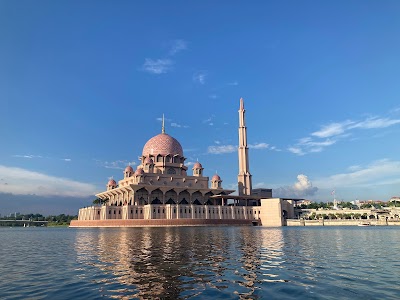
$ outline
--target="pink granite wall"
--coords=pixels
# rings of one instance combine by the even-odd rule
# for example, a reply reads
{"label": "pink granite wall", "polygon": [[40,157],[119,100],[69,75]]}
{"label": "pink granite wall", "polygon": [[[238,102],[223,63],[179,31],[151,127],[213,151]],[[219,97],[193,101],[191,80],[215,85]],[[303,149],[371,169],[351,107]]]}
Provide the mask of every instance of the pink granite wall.
{"label": "pink granite wall", "polygon": [[202,226],[225,225],[244,225],[251,226],[254,220],[224,219],[131,219],[127,220],[115,219],[111,220],[110,219],[106,220],[75,220],[71,221],[70,227],[141,227],[164,226]]}

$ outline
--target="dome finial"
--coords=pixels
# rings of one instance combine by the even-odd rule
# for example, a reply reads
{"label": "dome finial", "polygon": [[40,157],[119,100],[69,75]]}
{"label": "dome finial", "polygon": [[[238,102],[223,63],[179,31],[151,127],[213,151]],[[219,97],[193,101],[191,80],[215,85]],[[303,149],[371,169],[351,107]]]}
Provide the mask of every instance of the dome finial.
{"label": "dome finial", "polygon": [[163,113],[162,120],[162,132],[164,135],[165,131],[165,124],[164,115]]}

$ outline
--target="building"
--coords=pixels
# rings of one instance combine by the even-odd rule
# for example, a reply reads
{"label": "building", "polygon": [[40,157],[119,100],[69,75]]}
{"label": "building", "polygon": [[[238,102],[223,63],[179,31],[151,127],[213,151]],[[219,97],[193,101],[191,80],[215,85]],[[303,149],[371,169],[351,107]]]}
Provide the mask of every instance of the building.
{"label": "building", "polygon": [[123,173],[123,178],[117,182],[113,179],[109,180],[106,186],[106,190],[96,195],[104,205],[87,207],[79,209],[78,220],[71,221],[71,227],[91,227],[153,226],[206,225],[258,225],[283,226],[285,218],[294,218],[293,200],[288,199],[272,198],[272,189],[260,189],[252,190],[252,176],[249,169],[249,161],[247,141],[247,129],[245,125],[245,116],[244,101],[240,98],[239,115],[239,141],[238,154],[239,158],[238,195],[231,195],[235,191],[222,188],[222,179],[216,174],[210,179],[202,174],[204,169],[200,162],[196,162],[190,171],[185,164],[185,158],[181,144],[176,139],[165,132],[164,119],[162,123],[161,133],[149,139],[143,148],[140,158],[140,164],[134,171],[131,166],[127,166]]}

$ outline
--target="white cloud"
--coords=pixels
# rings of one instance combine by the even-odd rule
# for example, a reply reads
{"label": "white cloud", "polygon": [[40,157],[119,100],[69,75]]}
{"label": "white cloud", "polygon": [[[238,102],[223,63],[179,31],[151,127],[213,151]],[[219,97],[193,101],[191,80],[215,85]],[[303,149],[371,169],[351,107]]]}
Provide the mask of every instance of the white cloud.
{"label": "white cloud", "polygon": [[305,155],[305,154],[302,150],[301,148],[295,147],[289,147],[287,150],[292,153],[299,155]]}
{"label": "white cloud", "polygon": [[185,162],[185,164],[186,166],[190,166],[194,165],[195,162],[189,161],[187,162]]}
{"label": "white cloud", "polygon": [[[377,117],[369,117],[360,121],[347,120],[342,122],[333,122],[323,126],[317,131],[311,133],[310,136],[300,139],[295,145],[288,148],[289,151],[298,155],[304,155],[308,153],[315,153],[323,151],[325,148],[334,144],[341,140],[351,136],[356,129],[363,129],[363,130],[384,128],[398,124],[400,124],[400,119],[396,119]],[[350,140],[357,140],[354,137]],[[381,135],[373,135],[377,137]]]}
{"label": "white cloud", "polygon": [[63,160],[67,162],[69,162],[73,160],[69,158],[68,158],[64,158]]}
{"label": "white cloud", "polygon": [[366,166],[351,166],[348,173],[341,173],[332,175],[328,177],[316,180],[317,185],[322,188],[330,188],[334,186],[342,188],[347,187],[355,188],[356,187],[360,188],[363,187],[371,187],[396,182],[400,184],[400,161],[394,161],[387,159],[382,159],[373,162]]}
{"label": "white cloud", "polygon": [[258,143],[254,144],[250,144],[247,146],[251,149],[267,149],[269,146],[269,144],[265,143]]}
{"label": "white cloud", "polygon": [[348,126],[355,123],[351,121],[343,121],[345,122],[337,123],[332,123],[324,126],[318,131],[311,133],[311,135],[320,138],[325,138],[342,134],[344,132],[347,130],[347,126]]}
{"label": "white cloud", "polygon": [[370,118],[366,120],[357,123],[351,126],[349,126],[349,129],[357,128],[364,129],[383,128],[385,128],[400,123],[400,119],[379,118],[378,118],[374,117],[376,118]]}
{"label": "white cloud", "polygon": [[204,85],[206,80],[207,75],[205,71],[200,71],[193,74],[193,81],[200,84]]}
{"label": "white cloud", "polygon": [[215,144],[219,144],[217,145],[221,144],[221,142],[217,140],[213,142],[215,142]]}
{"label": "white cloud", "polygon": [[117,169],[121,170],[125,169],[128,165],[132,165],[132,166],[136,165],[136,162],[131,162],[124,160],[118,160],[109,162],[107,161],[102,161],[95,159],[96,163],[101,166],[108,169]]}
{"label": "white cloud", "polygon": [[170,51],[169,50],[169,55],[173,55],[177,54],[177,53],[187,49],[187,42],[181,39],[177,39],[177,40],[172,41],[172,45]]}
{"label": "white cloud", "polygon": [[29,195],[33,194],[43,196],[59,196],[82,197],[93,195],[96,191],[96,186],[92,184],[84,183],[65,178],[52,176],[37,172],[19,168],[0,165],[0,193],[8,193],[20,195]]}
{"label": "white cloud", "polygon": [[292,198],[298,198],[315,195],[318,190],[318,188],[314,186],[307,176],[303,174],[299,174],[297,177],[297,182],[296,182],[291,186],[284,186],[273,190],[273,193],[274,197]]}
{"label": "white cloud", "polygon": [[237,86],[238,85],[238,81],[232,81],[234,82],[229,82],[228,85],[233,86]]}
{"label": "white cloud", "polygon": [[26,158],[30,159],[35,158],[43,158],[42,156],[38,155],[13,155],[13,157],[22,158]]}
{"label": "white cloud", "polygon": [[208,146],[208,148],[207,153],[212,154],[220,154],[231,153],[237,151],[237,146],[231,145],[221,145],[217,146]]}
{"label": "white cloud", "polygon": [[182,125],[175,122],[174,122],[170,123],[171,128],[172,127],[183,128],[189,128],[189,126],[187,125]]}
{"label": "white cloud", "polygon": [[142,70],[154,74],[161,74],[166,73],[171,70],[174,63],[172,60],[168,59],[158,59],[154,60],[152,59],[146,58],[144,63],[142,67]]}
{"label": "white cloud", "polygon": [[207,125],[213,126],[215,124],[211,122]]}
{"label": "white cloud", "polygon": [[209,98],[213,99],[217,99],[219,97],[215,94],[211,94],[210,96],[209,94]]}

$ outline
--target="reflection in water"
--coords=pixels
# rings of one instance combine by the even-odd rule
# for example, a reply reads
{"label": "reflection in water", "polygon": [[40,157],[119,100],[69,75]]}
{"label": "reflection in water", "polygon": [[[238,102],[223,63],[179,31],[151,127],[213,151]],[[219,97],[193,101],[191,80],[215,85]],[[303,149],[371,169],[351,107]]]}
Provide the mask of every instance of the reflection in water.
{"label": "reflection in water", "polygon": [[[98,289],[98,294],[107,298],[130,299],[185,299],[189,298],[280,299],[300,298],[307,299],[332,299],[353,297],[366,299],[383,298],[391,298],[398,293],[396,281],[400,274],[398,270],[400,265],[395,258],[400,248],[400,233],[396,230],[369,228],[362,231],[356,228],[264,228],[242,227],[169,227],[167,228],[142,228],[86,229],[76,230],[75,250],[82,280],[91,280]],[[389,239],[393,242],[388,249],[385,245]],[[384,250],[393,254],[386,256],[381,256]]]}
{"label": "reflection in water", "polygon": [[239,228],[235,227],[219,228],[183,228],[170,227],[166,228],[131,228],[88,230],[77,230],[75,249],[76,249],[78,262],[96,267],[103,271],[104,275],[95,280],[102,283],[100,292],[107,297],[118,298],[166,298],[170,299],[211,296],[216,292],[223,295],[235,295],[239,298],[258,298],[259,288],[257,284],[266,279],[258,278],[261,271],[265,273],[262,277],[266,277],[273,281],[279,281],[278,275],[273,273],[273,269],[278,267],[282,262],[282,253],[283,237],[281,229],[258,230],[248,227]]}

